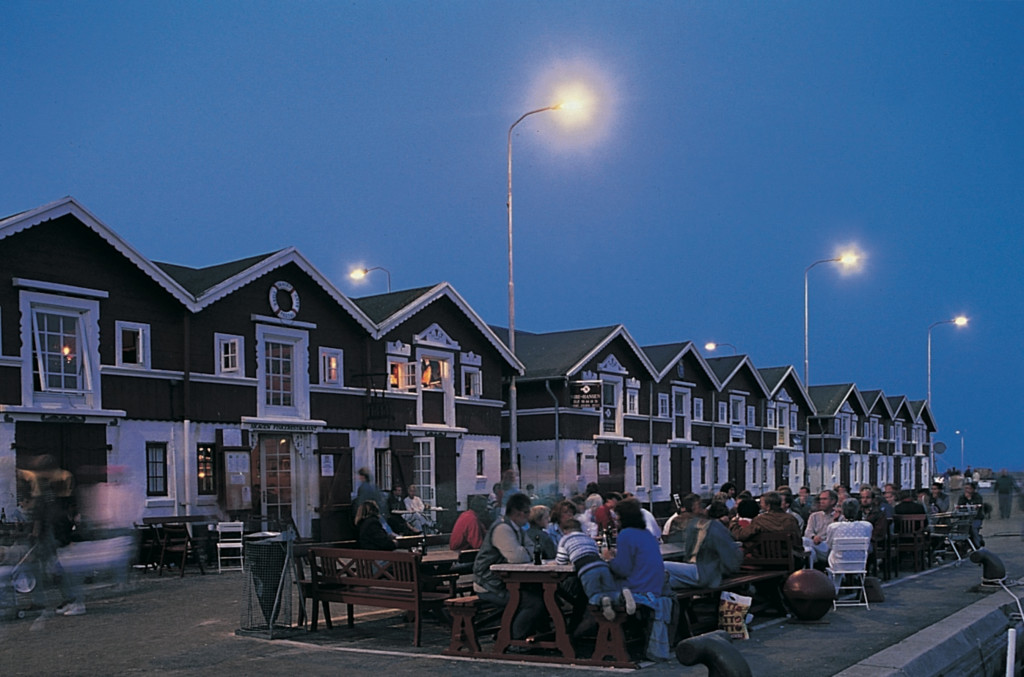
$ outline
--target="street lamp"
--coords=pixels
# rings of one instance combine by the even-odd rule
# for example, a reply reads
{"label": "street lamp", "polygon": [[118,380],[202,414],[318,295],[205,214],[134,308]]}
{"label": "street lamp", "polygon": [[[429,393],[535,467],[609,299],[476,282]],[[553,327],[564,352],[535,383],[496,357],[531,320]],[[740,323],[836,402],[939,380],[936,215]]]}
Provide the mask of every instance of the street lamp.
{"label": "street lamp", "polygon": [[955,326],[962,327],[968,325],[968,318],[962,315],[952,319],[940,321],[933,323],[928,327],[927,338],[927,402],[930,407],[931,401],[931,358],[932,352],[931,348],[932,342],[932,329],[938,325],[947,324],[954,324]]}
{"label": "street lamp", "polygon": [[965,472],[964,455],[964,436],[962,430],[956,430],[955,433],[960,439],[961,455],[961,462],[960,471],[963,476],[965,481],[968,479]]}
{"label": "street lamp", "polygon": [[368,273],[377,270],[385,272],[387,276],[387,289],[389,294],[391,291],[391,274],[387,269],[379,266],[368,268],[357,268],[352,270],[349,277],[354,280],[360,280],[366,277]]}
{"label": "street lamp", "polygon": [[[507,216],[508,224],[507,228],[508,250],[508,301],[509,331],[508,346],[512,355],[516,356],[515,321],[514,278],[513,255],[513,211],[512,188],[512,137],[515,127],[529,116],[548,111],[560,110],[566,105],[561,103],[526,112],[522,115],[509,127],[507,139]],[[517,437],[517,396],[516,375],[514,371],[510,378],[509,401],[510,427],[509,431],[510,453],[511,462],[514,468],[516,463]]]}
{"label": "street lamp", "polygon": [[804,278],[804,383],[805,387],[809,387],[809,347],[808,349],[809,321],[808,286],[808,274],[811,269],[820,264],[825,263],[839,263],[846,267],[855,266],[860,257],[856,252],[847,252],[838,257],[819,260],[813,263],[805,269]]}
{"label": "street lamp", "polygon": [[735,345],[729,343],[725,343],[707,342],[704,347],[707,351],[711,352],[715,351],[719,347],[727,347],[732,348],[734,354],[738,354],[738,351]]}

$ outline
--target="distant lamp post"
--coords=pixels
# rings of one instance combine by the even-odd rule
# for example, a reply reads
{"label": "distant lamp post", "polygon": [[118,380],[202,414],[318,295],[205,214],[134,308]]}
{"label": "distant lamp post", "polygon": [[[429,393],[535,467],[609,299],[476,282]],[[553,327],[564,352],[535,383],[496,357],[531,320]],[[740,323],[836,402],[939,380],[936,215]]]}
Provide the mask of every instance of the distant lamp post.
{"label": "distant lamp post", "polygon": [[732,349],[734,354],[738,354],[738,350],[733,344],[729,343],[725,343],[707,342],[704,347],[707,351],[712,352],[716,351],[720,347],[728,347]]}
{"label": "distant lamp post", "polygon": [[[504,204],[508,210],[509,224],[509,349],[515,357],[515,286],[512,262],[512,132],[518,124],[530,116],[549,111],[558,111],[564,108],[571,108],[565,103],[556,103],[527,113],[523,113],[509,128],[508,143],[508,166],[509,170],[508,193],[508,201]],[[509,455],[512,460],[512,467],[516,467],[516,450],[519,445],[519,436],[518,407],[516,391],[515,374],[513,373],[509,385]]]}
{"label": "distant lamp post", "polygon": [[387,279],[387,290],[389,294],[391,291],[391,274],[387,269],[379,266],[367,268],[357,268],[351,271],[350,278],[354,280],[359,280],[363,279],[371,272],[377,270],[385,272]]}
{"label": "distant lamp post", "polygon": [[930,408],[931,402],[931,374],[932,352],[932,329],[937,326],[945,324],[952,324],[958,327],[962,327],[968,325],[968,318],[962,315],[952,319],[935,322],[928,327],[927,336],[927,403]]}
{"label": "distant lamp post", "polygon": [[827,263],[838,263],[848,268],[856,265],[860,259],[860,255],[855,252],[847,252],[838,257],[819,260],[813,263],[805,269],[804,278],[804,386],[809,388],[809,312],[808,275],[811,269],[820,264]]}
{"label": "distant lamp post", "polygon": [[962,475],[964,475],[964,479],[966,482],[969,478],[966,477],[964,460],[964,438],[963,431],[959,430],[956,430],[955,433],[960,439],[961,455],[961,463],[960,470]]}

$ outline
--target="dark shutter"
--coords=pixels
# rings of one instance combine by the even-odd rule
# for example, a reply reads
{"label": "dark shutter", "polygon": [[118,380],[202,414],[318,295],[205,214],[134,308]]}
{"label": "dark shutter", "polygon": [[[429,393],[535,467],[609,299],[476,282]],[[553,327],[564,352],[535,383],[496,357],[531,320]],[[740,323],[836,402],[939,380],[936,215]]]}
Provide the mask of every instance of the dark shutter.
{"label": "dark shutter", "polygon": [[439,437],[435,439],[435,463],[434,476],[437,506],[446,508],[446,511],[438,513],[439,526],[443,532],[450,532],[457,513],[456,442],[455,438]]}

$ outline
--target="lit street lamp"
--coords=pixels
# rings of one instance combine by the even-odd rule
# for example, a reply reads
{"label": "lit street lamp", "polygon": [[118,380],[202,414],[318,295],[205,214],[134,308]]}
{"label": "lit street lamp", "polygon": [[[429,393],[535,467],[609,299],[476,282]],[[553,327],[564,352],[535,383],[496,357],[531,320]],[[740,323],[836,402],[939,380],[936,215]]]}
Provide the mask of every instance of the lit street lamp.
{"label": "lit street lamp", "polygon": [[931,401],[931,381],[932,329],[938,325],[947,324],[953,324],[959,327],[968,325],[968,318],[962,315],[949,320],[944,320],[933,323],[928,327],[927,336],[927,402],[930,407]]}
{"label": "lit street lamp", "polygon": [[385,272],[387,276],[387,289],[389,294],[391,291],[391,274],[387,269],[379,266],[368,268],[357,268],[351,271],[350,278],[354,280],[360,280],[366,277],[368,273],[377,270]]}
{"label": "lit street lamp", "polygon": [[856,264],[860,258],[857,253],[853,252],[843,253],[840,257],[819,260],[813,263],[805,269],[804,278],[804,383],[805,387],[809,387],[809,350],[808,346],[809,324],[808,283],[808,274],[811,269],[820,264],[825,263],[840,263],[847,268]]}
{"label": "lit street lamp", "polygon": [[[564,104],[556,104],[527,112],[518,118],[509,128],[507,140],[507,213],[508,225],[507,229],[508,249],[508,303],[509,327],[508,346],[513,356],[516,356],[515,322],[514,278],[513,255],[513,212],[512,189],[512,135],[516,126],[529,116],[539,113],[561,109]],[[510,378],[509,397],[509,410],[510,420],[509,437],[511,462],[516,468],[517,432],[517,396],[516,375],[514,371]]]}
{"label": "lit street lamp", "polygon": [[704,346],[706,350],[710,352],[714,352],[719,347],[727,347],[732,348],[734,354],[738,354],[738,351],[735,345],[729,343],[725,343],[707,342]]}

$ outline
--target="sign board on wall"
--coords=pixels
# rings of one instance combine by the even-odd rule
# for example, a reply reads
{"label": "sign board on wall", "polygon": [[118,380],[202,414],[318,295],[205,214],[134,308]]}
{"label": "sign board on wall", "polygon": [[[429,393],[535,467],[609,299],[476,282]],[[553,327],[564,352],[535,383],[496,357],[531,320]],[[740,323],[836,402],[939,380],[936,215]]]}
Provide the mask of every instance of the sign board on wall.
{"label": "sign board on wall", "polygon": [[602,404],[601,393],[601,381],[574,381],[570,383],[570,406],[574,408],[601,408]]}

